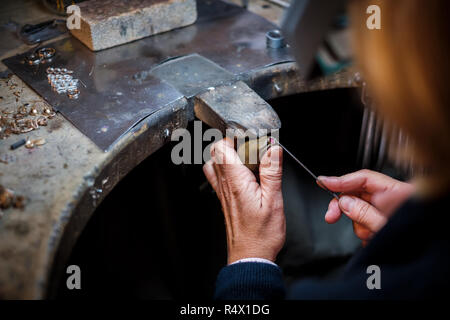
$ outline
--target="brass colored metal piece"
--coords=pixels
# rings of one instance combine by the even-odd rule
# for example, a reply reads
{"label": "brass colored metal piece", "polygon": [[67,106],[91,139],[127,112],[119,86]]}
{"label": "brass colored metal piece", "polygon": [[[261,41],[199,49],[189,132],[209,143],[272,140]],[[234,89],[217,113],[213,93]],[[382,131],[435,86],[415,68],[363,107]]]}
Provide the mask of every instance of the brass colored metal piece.
{"label": "brass colored metal piece", "polygon": [[78,99],[80,92],[79,90],[75,88],[76,89],[71,89],[67,91],[68,97],[71,99]]}
{"label": "brass colored metal piece", "polygon": [[41,146],[45,144],[46,142],[47,141],[43,138],[41,138],[33,140],[33,144],[36,146]]}
{"label": "brass colored metal piece", "polygon": [[[20,134],[27,133],[31,131],[39,129],[40,126],[48,126],[48,120],[53,118],[56,114],[52,108],[41,102],[37,102],[33,105],[31,107],[29,102],[18,106],[16,110],[9,108],[0,110],[0,139],[6,139],[12,134]],[[13,92],[16,96],[20,95],[20,91]],[[18,86],[14,84],[13,86]]]}
{"label": "brass colored metal piece", "polygon": [[46,117],[42,116],[40,116],[36,121],[39,126],[47,126],[48,122],[48,119]]}
{"label": "brass colored metal piece", "polygon": [[[26,200],[24,196],[20,195],[14,195],[14,192],[0,185],[0,210],[3,209],[7,209],[11,207],[11,206],[15,208],[22,209],[26,206],[25,205]],[[3,214],[2,210],[0,212]],[[0,217],[1,219],[1,214]]]}
{"label": "brass colored metal piece", "polygon": [[17,134],[22,133],[27,133],[34,130],[33,128],[29,127],[28,128],[24,128],[22,129],[18,132],[13,132]]}
{"label": "brass colored metal piece", "polygon": [[27,61],[29,65],[37,65],[41,63],[41,59],[34,53],[31,54],[26,57],[26,61]]}
{"label": "brass colored metal piece", "polygon": [[[256,171],[263,156],[268,149],[268,145],[269,141],[267,136],[263,136],[256,139],[251,139],[237,146],[237,152],[240,158],[244,165],[252,171]],[[256,155],[256,159],[251,159],[255,157]]]}
{"label": "brass colored metal piece", "polygon": [[18,109],[18,113],[25,116],[26,115],[28,114],[28,111],[26,106],[24,104],[22,107],[21,105]]}
{"label": "brass colored metal piece", "polygon": [[37,53],[40,59],[43,60],[52,58],[55,55],[56,51],[54,48],[48,47],[44,47],[46,48],[41,48],[37,50]]}
{"label": "brass colored metal piece", "polygon": [[21,195],[20,195],[13,197],[13,204],[12,204],[14,208],[23,209],[25,206],[25,197]]}
{"label": "brass colored metal piece", "polygon": [[0,185],[0,208],[2,209],[6,209],[10,207],[12,203],[13,198],[13,194],[11,191]]}
{"label": "brass colored metal piece", "polygon": [[43,114],[46,116],[50,119],[54,117],[56,113],[55,113],[51,107],[45,106],[43,109]]}
{"label": "brass colored metal piece", "polygon": [[30,149],[34,148],[35,145],[34,145],[33,141],[29,140],[27,140],[25,146],[26,148]]}
{"label": "brass colored metal piece", "polygon": [[13,118],[19,120],[24,118],[25,116],[25,115],[19,112],[15,114],[14,113]]}

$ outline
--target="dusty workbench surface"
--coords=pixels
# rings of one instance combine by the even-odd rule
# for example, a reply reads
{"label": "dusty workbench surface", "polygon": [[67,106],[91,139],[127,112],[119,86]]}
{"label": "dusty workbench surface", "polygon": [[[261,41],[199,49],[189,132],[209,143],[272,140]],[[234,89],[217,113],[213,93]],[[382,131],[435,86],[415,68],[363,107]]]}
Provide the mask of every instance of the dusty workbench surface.
{"label": "dusty workbench surface", "polygon": [[[58,279],[53,273],[60,274],[63,269],[52,269],[55,260],[65,261],[74,243],[97,206],[109,192],[127,173],[148,156],[170,140],[170,134],[174,129],[187,126],[188,122],[193,119],[193,109],[184,97],[148,117],[124,136],[108,153],[102,151],[60,114],[48,120],[48,124],[36,130],[18,135],[14,134],[0,141],[0,185],[25,198],[24,208],[2,209],[0,221],[0,298],[42,298],[48,295],[50,279]],[[308,85],[295,74],[295,64],[290,63],[256,71],[243,80],[251,87],[258,82],[260,96],[266,99],[298,92],[350,86],[352,72],[343,73]],[[47,103],[14,74],[0,80],[0,110],[11,110],[26,104],[43,108]],[[23,138],[45,140],[45,144],[29,149],[23,146],[11,151],[10,145]],[[1,56],[11,56],[28,50],[30,46],[22,45],[10,50]],[[268,13],[270,8],[262,8],[262,1],[249,1],[253,7]],[[279,7],[269,4],[276,11],[270,19],[276,21],[282,11]],[[22,1],[23,6],[15,6],[25,11],[23,5],[35,9],[33,1]],[[5,15],[1,13],[0,21],[5,21]],[[7,69],[0,63],[0,72]],[[39,19],[45,19],[45,14],[40,14]],[[8,10],[11,16],[15,10]],[[24,22],[38,22],[25,19]]]}
{"label": "dusty workbench surface", "polygon": [[[104,152],[59,114],[48,120],[48,124],[30,132],[18,135],[13,134],[0,141],[0,184],[17,194],[25,197],[24,208],[10,208],[2,210],[0,221],[0,298],[42,298],[47,287],[45,281],[58,244],[65,225],[84,195],[89,197],[88,204],[95,208],[104,196],[129,170],[170,139],[169,133],[176,127],[186,126],[187,120],[185,114],[187,102],[182,100],[158,112],[128,134],[108,152]],[[0,80],[1,110],[8,110],[24,104],[34,105],[38,103],[38,109],[45,102],[16,76]],[[32,140],[45,138],[45,144],[29,149],[24,146],[14,150],[10,150],[10,145],[23,138]],[[136,141],[141,134],[146,138],[147,148],[141,148],[138,153],[124,151],[128,156],[118,156],[120,152],[125,150],[131,141]],[[99,179],[100,173],[117,157],[123,161],[117,161],[108,169],[114,172]],[[21,87],[19,99],[11,93]],[[160,134],[150,133],[150,126],[155,127]],[[14,90],[9,89],[13,84]]]}
{"label": "dusty workbench surface", "polygon": [[[25,197],[25,207],[21,209],[12,208],[3,210],[0,226],[0,294],[7,298],[31,298],[40,297],[44,288],[27,285],[35,281],[37,274],[41,274],[47,267],[46,263],[49,243],[43,239],[51,239],[53,235],[49,234],[61,222],[60,217],[62,212],[70,210],[70,204],[67,200],[79,198],[76,193],[81,191],[86,183],[90,172],[95,169],[97,163],[102,163],[110,155],[100,151],[93,143],[76,129],[58,113],[46,126],[22,135],[13,135],[0,141],[0,183],[5,187]],[[41,101],[40,97],[25,85],[14,75],[9,83],[14,83],[23,88],[18,104],[28,103],[33,104],[37,101]],[[42,138],[47,141],[44,145],[31,149],[23,147],[10,151],[10,145],[23,137],[27,137],[31,139]],[[4,99],[1,104],[3,111],[5,105],[16,105],[15,98],[5,80],[0,80],[0,94]]]}

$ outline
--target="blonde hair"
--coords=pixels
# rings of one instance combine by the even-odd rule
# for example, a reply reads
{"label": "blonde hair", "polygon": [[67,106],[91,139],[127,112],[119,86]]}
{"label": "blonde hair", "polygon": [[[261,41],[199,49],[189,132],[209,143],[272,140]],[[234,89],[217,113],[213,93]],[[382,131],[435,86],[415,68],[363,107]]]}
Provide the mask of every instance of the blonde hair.
{"label": "blonde hair", "polygon": [[[353,0],[349,7],[353,36],[353,45],[357,62],[370,89],[379,111],[388,120],[399,126],[414,142],[413,154],[419,163],[426,166],[429,170],[426,187],[423,191],[427,193],[434,193],[450,186],[450,119],[449,90],[446,78],[450,76],[448,31],[450,23],[447,16],[450,8],[450,1],[444,0],[425,1],[421,0]],[[366,26],[366,21],[369,16],[366,12],[367,7],[374,4],[381,8],[381,29],[369,30]]]}

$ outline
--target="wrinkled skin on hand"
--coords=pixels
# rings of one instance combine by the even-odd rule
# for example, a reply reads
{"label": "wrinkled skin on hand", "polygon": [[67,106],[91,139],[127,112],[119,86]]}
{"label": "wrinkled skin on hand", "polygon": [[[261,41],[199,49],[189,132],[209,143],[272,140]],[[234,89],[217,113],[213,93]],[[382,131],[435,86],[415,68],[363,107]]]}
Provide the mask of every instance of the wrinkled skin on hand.
{"label": "wrinkled skin on hand", "polygon": [[332,198],[325,216],[325,220],[329,223],[335,223],[339,220],[343,213],[352,220],[354,231],[357,237],[361,239],[364,245],[385,225],[390,217],[398,207],[410,197],[415,190],[414,185],[399,181],[383,174],[368,170],[361,170],[339,177],[318,177],[318,184],[323,185],[331,191],[342,193],[339,200]]}
{"label": "wrinkled skin on hand", "polygon": [[263,258],[274,262],[284,243],[286,230],[283,202],[281,190],[282,170],[282,149],[277,146],[272,147],[266,152],[261,160],[259,171],[260,183],[255,176],[241,161],[234,148],[232,141],[226,138],[212,145],[211,152],[211,160],[206,163],[203,168],[205,175],[216,193],[221,203],[226,225],[228,260],[229,264],[244,258]]}
{"label": "wrinkled skin on hand", "polygon": [[[284,244],[286,231],[281,185],[282,175],[282,149],[277,146],[271,147],[262,158],[259,170],[260,183],[255,176],[241,161],[234,148],[232,141],[226,138],[212,145],[211,152],[211,160],[206,163],[203,168],[205,175],[215,191],[221,203],[226,225],[228,256],[228,264],[244,258],[256,257],[275,261],[277,255]],[[362,240],[364,245],[385,225],[390,217],[399,206],[411,196],[416,188],[411,184],[399,181],[382,174],[368,170],[362,170],[339,177],[319,177],[318,182],[319,186],[325,187],[332,191],[341,193],[340,200],[332,199],[324,218],[330,224],[335,223],[340,219],[343,213],[352,220],[355,234]]]}

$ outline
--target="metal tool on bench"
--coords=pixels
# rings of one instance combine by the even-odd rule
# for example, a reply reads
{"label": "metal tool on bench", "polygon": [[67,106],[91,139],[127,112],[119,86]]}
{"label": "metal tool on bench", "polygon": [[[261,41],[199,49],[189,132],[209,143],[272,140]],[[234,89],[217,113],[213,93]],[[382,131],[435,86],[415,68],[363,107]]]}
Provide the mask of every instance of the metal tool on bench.
{"label": "metal tool on bench", "polygon": [[[274,130],[279,130],[281,126],[281,122],[278,116],[271,106],[243,82],[239,81],[231,84],[222,85],[196,96],[194,100],[194,110],[196,117],[212,127],[219,129],[224,133],[229,129],[235,129],[236,134],[235,138],[240,139],[242,143],[239,145],[237,150],[241,158],[246,166],[253,170],[257,169],[259,161],[266,149],[267,145],[267,134]],[[248,156],[251,154],[257,155],[252,159]],[[241,140],[246,138],[249,140]]]}

